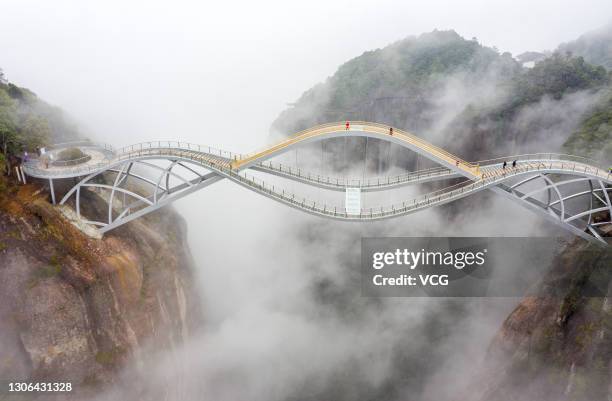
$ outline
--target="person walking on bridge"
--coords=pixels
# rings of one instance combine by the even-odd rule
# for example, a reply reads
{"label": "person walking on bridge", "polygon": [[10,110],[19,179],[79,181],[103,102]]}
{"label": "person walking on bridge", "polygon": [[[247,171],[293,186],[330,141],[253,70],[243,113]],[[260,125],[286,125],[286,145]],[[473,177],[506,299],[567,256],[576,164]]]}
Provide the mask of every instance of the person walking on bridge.
{"label": "person walking on bridge", "polygon": [[515,168],[516,168],[517,164],[517,160],[514,160],[512,163],[512,167]]}
{"label": "person walking on bridge", "polygon": [[390,127],[389,130],[390,136],[393,136],[393,127]]}
{"label": "person walking on bridge", "polygon": [[345,129],[348,131],[350,127],[350,122],[347,120],[345,124]]}
{"label": "person walking on bridge", "polygon": [[502,167],[504,170],[507,166],[507,162],[505,161],[504,161]]}

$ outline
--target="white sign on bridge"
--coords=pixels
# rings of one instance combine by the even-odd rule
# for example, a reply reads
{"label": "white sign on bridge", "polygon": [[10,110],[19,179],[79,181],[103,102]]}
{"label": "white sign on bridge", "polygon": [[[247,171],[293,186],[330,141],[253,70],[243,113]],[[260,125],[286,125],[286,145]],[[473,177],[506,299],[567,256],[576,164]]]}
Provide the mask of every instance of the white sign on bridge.
{"label": "white sign on bridge", "polygon": [[361,192],[360,188],[346,188],[345,197],[345,208],[347,214],[355,215],[359,215],[361,212]]}

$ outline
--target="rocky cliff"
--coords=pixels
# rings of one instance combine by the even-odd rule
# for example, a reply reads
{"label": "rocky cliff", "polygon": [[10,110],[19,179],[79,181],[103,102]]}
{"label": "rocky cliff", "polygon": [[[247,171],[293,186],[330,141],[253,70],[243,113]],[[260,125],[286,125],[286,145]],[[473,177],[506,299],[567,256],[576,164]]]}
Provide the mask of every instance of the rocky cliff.
{"label": "rocky cliff", "polygon": [[77,389],[73,399],[84,399],[87,393],[95,394],[101,386],[113,384],[118,380],[118,372],[129,360],[139,366],[144,365],[155,349],[170,349],[184,341],[200,320],[199,302],[192,284],[193,263],[185,241],[187,225],[173,210],[165,209],[127,225],[100,239],[89,238],[66,220],[57,209],[48,203],[45,191],[34,183],[19,187],[0,176],[0,326],[0,378],[71,381]]}
{"label": "rocky cliff", "polygon": [[499,400],[577,400],[610,400],[612,396],[612,324],[612,309],[610,303],[612,292],[610,265],[612,258],[612,251],[609,247],[605,249],[576,240],[557,256],[550,270],[529,296],[525,297],[508,317],[490,345],[487,358],[467,393],[458,398],[462,400],[494,401]]}

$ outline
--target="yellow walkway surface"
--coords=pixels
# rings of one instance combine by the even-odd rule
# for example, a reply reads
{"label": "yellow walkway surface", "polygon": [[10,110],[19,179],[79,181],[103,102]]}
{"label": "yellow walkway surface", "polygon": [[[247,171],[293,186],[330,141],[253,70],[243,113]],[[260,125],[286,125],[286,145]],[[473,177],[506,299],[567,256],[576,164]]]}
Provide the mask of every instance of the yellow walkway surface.
{"label": "yellow walkway surface", "polygon": [[240,169],[245,166],[264,159],[274,154],[279,153],[296,144],[318,138],[323,139],[327,137],[338,137],[343,131],[355,137],[354,132],[361,132],[370,137],[391,137],[391,141],[404,145],[449,167],[468,176],[475,177],[481,175],[477,166],[468,162],[414,135],[394,127],[391,134],[391,127],[386,125],[376,123],[359,121],[351,121],[347,131],[345,123],[333,123],[321,125],[302,131],[289,138],[262,150],[233,161],[231,165],[232,169]]}

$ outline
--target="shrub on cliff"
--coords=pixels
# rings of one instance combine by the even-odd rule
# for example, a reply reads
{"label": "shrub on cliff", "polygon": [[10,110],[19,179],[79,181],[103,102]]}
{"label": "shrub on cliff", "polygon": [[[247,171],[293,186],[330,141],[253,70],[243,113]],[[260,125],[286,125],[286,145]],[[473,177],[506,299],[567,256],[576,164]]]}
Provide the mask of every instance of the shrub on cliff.
{"label": "shrub on cliff", "polygon": [[71,147],[63,150],[58,153],[56,161],[72,161],[86,157],[86,154],[80,150],[81,149],[75,147]]}
{"label": "shrub on cliff", "polygon": [[50,142],[62,142],[78,138],[78,133],[74,126],[68,123],[60,110],[43,102],[32,92],[8,82],[0,70],[0,151],[4,154],[15,155],[24,150],[33,151],[38,147],[46,146]]}

